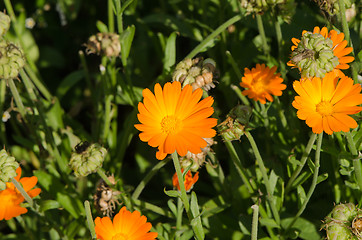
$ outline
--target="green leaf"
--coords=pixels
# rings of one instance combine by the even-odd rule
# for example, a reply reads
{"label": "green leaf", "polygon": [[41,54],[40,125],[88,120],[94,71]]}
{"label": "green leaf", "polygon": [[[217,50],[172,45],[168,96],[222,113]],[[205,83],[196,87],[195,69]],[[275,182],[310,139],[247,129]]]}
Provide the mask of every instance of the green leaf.
{"label": "green leaf", "polygon": [[180,193],[178,191],[174,190],[166,190],[166,187],[164,190],[164,193],[170,197],[180,197]]}
{"label": "green leaf", "polygon": [[122,62],[124,63],[126,62],[130,52],[135,32],[135,26],[133,25],[129,26],[128,26],[126,30],[124,30],[120,37],[121,49],[121,54]]}
{"label": "green leaf", "polygon": [[45,212],[45,211],[53,209],[60,208],[61,206],[57,201],[53,200],[42,200],[40,203],[40,210],[41,212]]}
{"label": "green leaf", "polygon": [[167,201],[168,206],[171,211],[174,215],[175,216],[177,216],[177,208],[172,199],[171,199]]}
{"label": "green leaf", "polygon": [[108,33],[108,29],[107,25],[102,22],[98,20],[96,23],[96,25],[98,29],[101,33]]}
{"label": "green leaf", "polygon": [[84,78],[84,72],[83,70],[79,70],[74,72],[73,72],[66,76],[61,82],[58,87],[56,93],[56,95],[60,101],[69,90],[70,89],[83,78]]}
{"label": "green leaf", "polygon": [[324,174],[318,176],[317,180],[317,184],[318,184],[324,181],[328,178],[328,173],[324,173]]}
{"label": "green leaf", "polygon": [[300,205],[302,205],[306,199],[306,195],[304,189],[301,185],[297,185],[299,186],[297,188],[298,198]]}
{"label": "green leaf", "polygon": [[269,194],[273,195],[275,188],[277,183],[278,177],[272,169],[270,175],[270,177],[269,178],[271,190],[271,193]]}
{"label": "green leaf", "polygon": [[175,32],[171,33],[166,43],[164,61],[164,71],[165,69],[168,73],[170,71],[172,66],[175,64],[176,60],[176,40],[177,34],[178,33]]}
{"label": "green leaf", "polygon": [[280,226],[276,223],[274,219],[268,218],[261,218],[259,221],[261,225],[266,226],[273,228],[280,228]]}
{"label": "green leaf", "polygon": [[191,222],[191,224],[197,239],[200,240],[205,238],[205,235],[201,220],[200,214],[199,207],[196,194],[194,191],[192,191],[191,196],[190,209],[194,218]]}
{"label": "green leaf", "polygon": [[[286,233],[291,237],[292,236],[298,235],[299,238],[309,240],[320,240],[321,238],[319,234],[318,230],[315,225],[311,222],[303,218],[299,217],[294,224],[292,228],[290,233]],[[286,218],[281,221],[281,224],[284,229],[293,221],[293,218]]]}

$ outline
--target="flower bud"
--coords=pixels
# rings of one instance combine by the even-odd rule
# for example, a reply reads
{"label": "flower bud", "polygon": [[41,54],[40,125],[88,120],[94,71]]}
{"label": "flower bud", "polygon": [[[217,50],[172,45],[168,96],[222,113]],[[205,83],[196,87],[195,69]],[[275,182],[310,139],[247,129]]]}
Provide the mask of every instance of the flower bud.
{"label": "flower bud", "polygon": [[245,128],[248,124],[252,113],[252,109],[249,106],[239,105],[232,109],[226,117],[227,117],[225,121],[220,124],[219,125],[219,130],[220,134],[224,139],[224,141],[228,141],[239,140],[242,135],[244,134]]}
{"label": "flower bud", "polygon": [[4,36],[10,27],[10,23],[11,21],[10,17],[6,14],[2,12],[0,12],[0,37]]}
{"label": "flower bud", "polygon": [[86,176],[89,174],[97,171],[97,169],[101,167],[105,157],[107,153],[107,150],[96,143],[89,146],[88,141],[83,143],[79,144],[75,147],[75,152],[73,152],[69,163],[70,167],[74,170],[74,173],[77,177],[82,176]]}
{"label": "flower bud", "polygon": [[8,155],[8,154],[5,149],[2,149],[0,152],[0,190],[4,190],[6,187],[6,182],[10,182],[11,180],[11,178],[16,177],[17,173],[16,174],[16,170],[19,166],[18,162],[16,162],[14,157]]}

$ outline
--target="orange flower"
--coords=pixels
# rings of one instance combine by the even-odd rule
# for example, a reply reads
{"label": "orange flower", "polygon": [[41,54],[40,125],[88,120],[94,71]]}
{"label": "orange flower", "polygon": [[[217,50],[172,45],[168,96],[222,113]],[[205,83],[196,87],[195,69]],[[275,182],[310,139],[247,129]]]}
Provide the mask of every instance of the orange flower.
{"label": "orange flower", "polygon": [[362,107],[356,106],[362,103],[361,84],[354,84],[352,79],[346,76],[340,77],[331,72],[332,73],[327,73],[323,79],[315,77],[308,81],[295,81],[293,87],[300,96],[296,96],[292,104],[298,110],[297,113],[298,118],[302,120],[306,120],[306,124],[311,127],[313,132],[318,134],[323,131],[330,135],[334,132],[340,132],[338,131],[348,132],[350,128],[355,128],[358,126],[355,120],[347,115],[359,113],[362,109]]}
{"label": "orange flower", "polygon": [[[334,71],[339,72],[341,72],[340,69],[348,69],[349,67],[348,63],[350,63],[354,60],[354,56],[345,56],[349,54],[353,51],[353,47],[345,47],[347,46],[347,42],[344,38],[344,33],[338,33],[337,31],[333,30],[332,30],[328,32],[328,30],[325,26],[321,29],[317,26],[315,27],[314,28],[313,33],[317,33],[321,34],[325,39],[329,38],[331,39],[333,43],[333,47],[332,47],[334,55],[338,58],[339,64],[335,67]],[[293,45],[291,48],[292,51],[297,48],[298,44],[299,44],[300,40],[296,38],[292,38]],[[290,61],[286,64],[289,66],[296,67],[296,65]],[[308,31],[304,30],[301,35],[303,35]]]}
{"label": "orange flower", "polygon": [[[0,198],[1,202],[0,209],[0,220],[8,220],[14,217],[16,217],[27,212],[26,208],[19,206],[24,201],[24,197],[21,194],[15,187],[13,183],[8,182],[6,185],[6,189],[0,192]],[[28,194],[31,198],[38,196],[42,190],[39,188],[31,189],[36,185],[37,181],[37,177],[36,176],[20,178],[21,174],[21,169],[19,166],[16,171],[18,175],[14,178],[20,183],[21,183],[24,189]]]}
{"label": "orange flower", "polygon": [[[188,171],[185,176],[184,184],[185,186],[186,191],[189,191],[198,180],[199,178],[199,172],[196,172],[194,176],[192,178],[192,174],[191,171]],[[178,190],[180,190],[180,186],[178,180],[177,174],[176,172],[173,176],[172,181],[174,187],[177,187]],[[183,171],[185,170],[181,169],[182,172],[185,172]]]}
{"label": "orange flower", "polygon": [[201,148],[207,147],[207,143],[203,138],[215,137],[216,131],[211,128],[217,125],[217,119],[208,117],[213,114],[214,110],[211,106],[214,101],[212,97],[208,97],[199,102],[203,92],[200,88],[193,91],[191,86],[187,85],[181,90],[181,82],[166,83],[162,90],[160,84],[156,84],[154,88],[155,95],[148,89],[143,90],[144,101],[138,104],[139,113],[137,116],[141,124],[134,124],[138,130],[142,131],[139,135],[140,139],[153,147],[159,147],[155,157],[160,160],[164,159],[167,155],[176,151],[181,156],[185,156],[188,151],[196,154],[201,152]]}
{"label": "orange flower", "polygon": [[154,232],[149,232],[152,226],[151,223],[147,222],[147,218],[145,216],[141,216],[139,211],[129,212],[126,207],[122,207],[120,211],[114,217],[113,221],[108,217],[102,217],[104,218],[97,217],[95,220],[95,231],[97,235],[97,239],[106,240],[151,240],[156,239],[158,234]]}
{"label": "orange flower", "polygon": [[248,97],[257,101],[259,100],[262,104],[266,104],[266,99],[272,102],[274,98],[270,95],[281,96],[282,94],[282,90],[286,89],[286,85],[282,84],[283,80],[280,76],[280,73],[274,74],[277,68],[276,66],[272,67],[271,69],[263,64],[261,65],[256,63],[256,67],[250,71],[247,67],[245,70],[244,77],[242,77],[242,81],[240,84],[240,86],[248,89],[242,92],[243,95]]}

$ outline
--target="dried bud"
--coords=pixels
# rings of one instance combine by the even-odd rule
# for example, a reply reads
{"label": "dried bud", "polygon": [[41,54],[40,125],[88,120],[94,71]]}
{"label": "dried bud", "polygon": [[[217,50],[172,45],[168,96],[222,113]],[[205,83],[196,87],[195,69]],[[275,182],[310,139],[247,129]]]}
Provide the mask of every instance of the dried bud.
{"label": "dried bud", "polygon": [[0,79],[12,79],[18,76],[20,69],[24,68],[25,62],[25,58],[24,60],[23,52],[21,48],[12,43],[10,43],[4,40],[0,40]]}
{"label": "dried bud", "polygon": [[361,236],[362,224],[362,211],[356,207],[351,203],[347,203],[345,204],[340,204],[334,207],[330,214],[326,217],[325,222],[324,228],[326,229],[327,235],[327,239],[340,240],[354,240],[361,239],[362,235]]}
{"label": "dried bud", "polygon": [[17,173],[16,174],[16,170],[19,166],[18,162],[16,162],[14,157],[8,155],[8,154],[5,149],[2,149],[0,152],[0,190],[4,190],[6,187],[6,182],[10,182],[11,178],[16,177]]}
{"label": "dried bud", "polygon": [[10,23],[11,21],[10,17],[6,14],[2,12],[0,12],[0,37],[4,36],[10,27]]}
{"label": "dried bud", "polygon": [[216,65],[215,61],[209,58],[204,60],[201,58],[197,58],[192,60],[190,59],[186,59],[177,64],[174,72],[172,77],[173,81],[178,81],[182,83],[182,87],[190,83],[194,90],[198,88],[202,88],[206,91],[210,90],[210,89],[215,87],[214,82],[214,75],[216,72]]}
{"label": "dried bud", "polygon": [[101,167],[105,157],[107,153],[107,150],[96,143],[89,146],[89,143],[85,142],[80,145],[78,144],[75,148],[76,152],[73,152],[69,163],[70,167],[74,170],[74,173],[77,177],[82,176],[86,176],[89,174],[97,171],[97,169]]}
{"label": "dried bud", "polygon": [[325,74],[333,70],[339,63],[338,57],[334,55],[333,50],[333,41],[329,38],[324,38],[321,34],[317,33],[306,32],[303,35],[296,49],[294,49],[291,55],[291,62],[297,66],[300,69],[302,78],[318,77],[323,78]]}
{"label": "dried bud", "polygon": [[262,14],[267,11],[275,11],[275,15],[280,16],[287,22],[290,21],[292,15],[293,15],[295,11],[294,0],[240,0],[241,6],[243,8],[246,10],[246,15],[253,14]]}
{"label": "dried bud", "polygon": [[203,151],[202,152],[197,154],[191,153],[189,150],[187,153],[184,157],[180,157],[180,163],[182,168],[187,169],[191,164],[191,166],[190,170],[194,172],[195,172],[204,164],[206,156],[208,152],[212,151],[211,146],[216,143],[215,142],[213,139],[214,138],[205,138],[203,139],[207,142],[207,146],[206,147],[201,149]]}
{"label": "dried bud", "polygon": [[97,33],[96,35],[92,35],[89,39],[86,45],[87,48],[86,51],[87,54],[94,53],[92,54],[103,55],[109,57],[115,57],[119,56],[121,49],[120,41],[119,39],[119,35],[118,35],[114,33]]}
{"label": "dried bud", "polygon": [[247,126],[252,113],[252,109],[249,106],[239,105],[232,109],[226,117],[226,120],[218,125],[220,134],[223,137],[224,141],[228,141],[239,140],[242,135],[243,135],[245,131],[245,127]]}

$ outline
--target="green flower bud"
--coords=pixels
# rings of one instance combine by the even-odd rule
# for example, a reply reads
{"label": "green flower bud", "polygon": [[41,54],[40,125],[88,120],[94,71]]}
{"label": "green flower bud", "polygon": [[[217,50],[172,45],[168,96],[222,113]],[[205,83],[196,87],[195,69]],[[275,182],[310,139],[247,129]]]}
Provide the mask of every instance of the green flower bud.
{"label": "green flower bud", "polygon": [[2,149],[0,152],[0,190],[4,190],[6,187],[6,182],[10,182],[12,180],[10,179],[14,177],[17,175],[16,170],[19,166],[18,162],[16,162],[14,157],[8,155],[8,154],[5,149]]}
{"label": "green flower bud", "polygon": [[69,165],[74,171],[74,173],[77,177],[82,176],[86,176],[89,174],[97,171],[97,169],[101,167],[105,157],[107,153],[107,150],[96,143],[89,146],[89,142],[85,142],[80,145],[79,144],[75,147],[75,151],[72,155],[70,160]]}
{"label": "green flower bud", "polygon": [[0,40],[0,79],[10,79],[15,78],[18,76],[20,69],[24,68],[25,62],[25,61],[22,49],[14,44],[8,42],[4,40]]}
{"label": "green flower bud", "polygon": [[321,34],[317,33],[306,32],[302,37],[296,49],[295,48],[291,55],[291,60],[300,70],[303,78],[318,77],[323,78],[326,73],[332,71],[339,63],[338,57],[335,56],[333,52],[333,41],[329,38],[324,38]]}
{"label": "green flower bud", "polygon": [[231,110],[227,116],[226,120],[220,124],[219,125],[219,131],[225,141],[228,141],[239,140],[242,135],[244,134],[245,130],[245,128],[248,124],[252,113],[252,109],[248,106],[240,105],[238,105]]}
{"label": "green flower bud", "polygon": [[4,36],[5,34],[8,30],[10,28],[10,24],[11,20],[9,16],[2,12],[0,12],[0,37]]}

